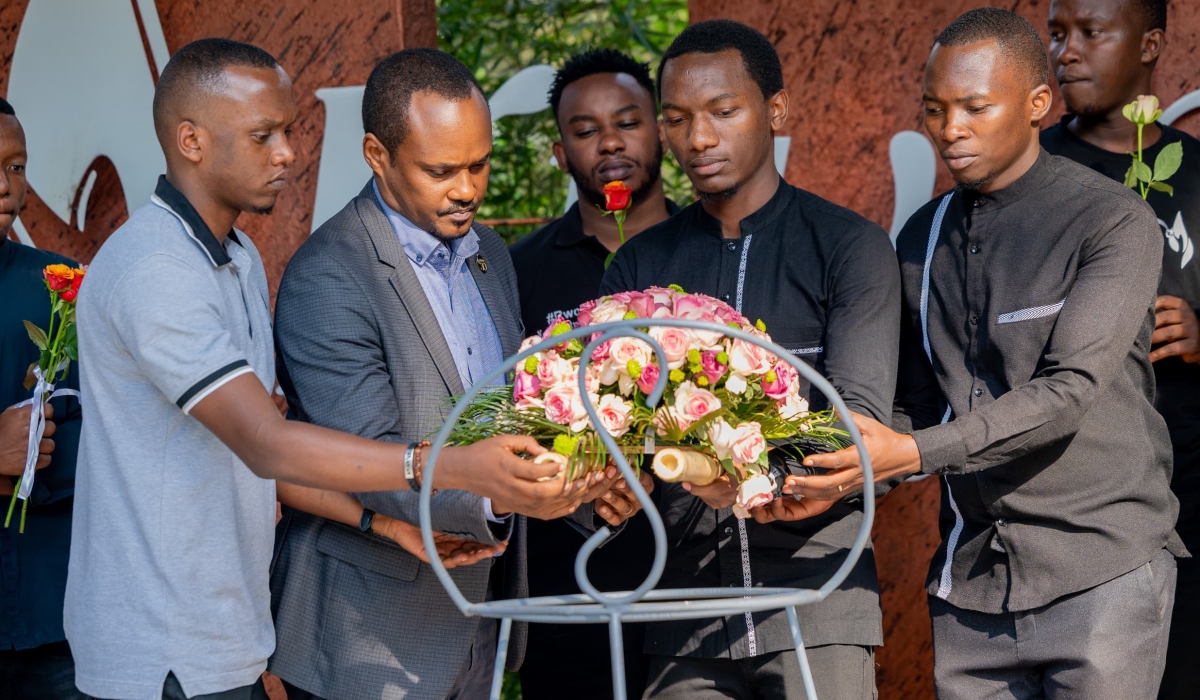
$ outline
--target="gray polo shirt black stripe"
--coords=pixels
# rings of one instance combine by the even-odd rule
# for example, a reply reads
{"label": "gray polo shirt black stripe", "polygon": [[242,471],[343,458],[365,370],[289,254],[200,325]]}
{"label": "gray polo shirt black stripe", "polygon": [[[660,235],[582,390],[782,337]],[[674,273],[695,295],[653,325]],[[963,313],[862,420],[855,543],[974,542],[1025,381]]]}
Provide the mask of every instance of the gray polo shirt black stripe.
{"label": "gray polo shirt black stripe", "polygon": [[236,377],[253,372],[267,390],[275,383],[268,282],[254,244],[234,230],[221,242],[180,192],[162,177],[154,196],[105,242],[89,269],[77,306],[82,402],[85,419],[81,433],[64,625],[75,658],[77,687],[89,696],[124,699],[160,698],[166,673],[173,672],[188,696],[216,693],[253,683],[264,670],[275,643],[269,605],[268,573],[274,538],[275,482],[257,478],[221,441],[187,412]]}

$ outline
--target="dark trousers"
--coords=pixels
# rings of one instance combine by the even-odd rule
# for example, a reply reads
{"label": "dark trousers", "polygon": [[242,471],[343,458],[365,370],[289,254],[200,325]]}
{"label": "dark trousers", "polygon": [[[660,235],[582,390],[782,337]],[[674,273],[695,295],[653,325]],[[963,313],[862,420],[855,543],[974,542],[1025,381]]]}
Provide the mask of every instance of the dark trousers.
{"label": "dark trousers", "polygon": [[1025,612],[991,614],[957,608],[938,598],[928,598],[933,628],[935,689],[940,700],[1154,700],[1163,671],[1176,579],[1176,560],[1164,549],[1150,562],[1105,584],[1061,598],[1046,606]]}
{"label": "dark trousers", "polygon": [[1158,696],[1158,700],[1194,700],[1200,697],[1200,635],[1196,634],[1200,627],[1200,558],[1200,552],[1193,552],[1193,558],[1178,560],[1179,574],[1172,616],[1165,669]]}
{"label": "dark trousers", "polygon": [[7,700],[83,700],[84,696],[76,689],[74,664],[67,641],[40,646],[33,649],[17,651],[0,651],[0,695]]}
{"label": "dark trousers", "polygon": [[[613,696],[610,643],[608,626],[603,624],[531,624],[525,657],[520,673],[523,700],[561,700],[567,695],[572,700],[611,700]],[[626,697],[635,700],[642,697],[649,671],[650,656],[642,652],[645,636],[645,623],[625,623],[622,629],[626,686]]]}
{"label": "dark trousers", "polygon": [[[786,650],[741,660],[651,656],[649,680],[643,700],[805,700],[805,688],[795,650]],[[876,700],[873,648],[848,645],[825,645],[809,648],[806,652],[819,700]]]}
{"label": "dark trousers", "polygon": [[169,672],[163,688],[162,700],[268,700],[261,676],[255,683],[217,693],[187,697],[174,673]]}

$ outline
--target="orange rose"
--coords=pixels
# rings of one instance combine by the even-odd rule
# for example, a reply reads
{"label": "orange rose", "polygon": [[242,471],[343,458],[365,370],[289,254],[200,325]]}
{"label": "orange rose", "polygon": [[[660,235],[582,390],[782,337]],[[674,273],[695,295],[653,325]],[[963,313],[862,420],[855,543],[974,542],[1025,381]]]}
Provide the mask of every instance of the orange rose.
{"label": "orange rose", "polygon": [[621,211],[629,208],[631,204],[631,196],[632,192],[631,188],[627,187],[623,181],[612,181],[604,186],[603,191],[605,198],[605,209],[610,212]]}
{"label": "orange rose", "polygon": [[43,269],[43,276],[49,288],[53,291],[59,292],[69,287],[76,273],[76,271],[66,265],[58,264],[52,264]]}

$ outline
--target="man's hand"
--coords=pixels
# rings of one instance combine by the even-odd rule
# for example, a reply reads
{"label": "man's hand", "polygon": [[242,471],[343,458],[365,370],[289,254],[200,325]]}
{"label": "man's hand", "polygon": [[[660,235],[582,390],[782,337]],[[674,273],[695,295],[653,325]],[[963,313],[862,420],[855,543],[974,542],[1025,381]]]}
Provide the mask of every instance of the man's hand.
{"label": "man's hand", "polygon": [[[849,493],[864,487],[861,463],[857,447],[853,446],[836,452],[809,456],[803,461],[804,466],[832,469],[830,473],[817,476],[789,476],[783,490],[784,494],[795,494],[807,498],[835,501]],[[852,412],[851,416],[861,433],[870,458],[876,482],[897,476],[919,473],[921,465],[920,454],[911,435],[899,433],[871,418]]]}
{"label": "man's hand", "polygon": [[[610,479],[615,479],[610,488],[599,497],[594,507],[596,513],[610,525],[616,527],[640,511],[642,507],[629,485],[616,467],[611,466],[607,469],[606,476]],[[643,469],[639,475],[639,480],[646,493],[652,493],[654,487],[653,480],[648,470]]]}
{"label": "man's hand", "polygon": [[[21,408],[7,408],[0,415],[0,475],[20,477],[24,471],[27,453],[31,405]],[[46,419],[45,428],[39,447],[39,455],[36,465],[37,470],[49,466],[54,448],[54,442],[51,438],[54,434],[57,426],[51,421],[53,410],[50,404],[44,405]]]}
{"label": "man's hand", "polygon": [[480,472],[479,463],[493,463],[512,476],[509,480],[496,482],[501,495],[492,495],[476,480],[474,486],[455,486],[492,498],[492,513],[498,515],[517,513],[541,520],[551,520],[574,513],[584,503],[593,501],[613,484],[604,472],[590,472],[570,481],[565,478],[566,460],[539,462],[519,458],[513,453],[545,454],[547,450],[530,436],[497,436],[465,447],[447,449],[445,453],[455,453],[455,459],[461,456],[456,450],[487,449],[475,464],[476,473]]}
{"label": "man's hand", "polygon": [[724,474],[713,482],[703,486],[687,482],[682,483],[684,490],[699,498],[714,509],[729,508],[736,502],[737,488],[728,474]]}
{"label": "man's hand", "polygon": [[[498,555],[505,551],[507,543],[489,545],[437,532],[433,532],[433,537],[438,556],[442,563],[447,569],[471,565]],[[372,531],[394,541],[399,546],[425,563],[431,563],[423,542],[420,528],[405,522],[376,514],[372,524]]]}
{"label": "man's hand", "polygon": [[1149,353],[1150,362],[1155,362],[1171,356],[1179,356],[1186,362],[1200,365],[1200,326],[1195,311],[1187,301],[1177,297],[1164,295],[1157,298],[1155,306],[1156,314],[1156,328],[1152,337],[1152,345],[1164,344]]}
{"label": "man's hand", "polygon": [[762,506],[753,508],[750,512],[756,521],[764,524],[776,521],[796,521],[810,518],[825,512],[834,506],[839,501],[835,500],[820,500],[808,498],[803,498],[799,500],[789,495],[784,495]]}

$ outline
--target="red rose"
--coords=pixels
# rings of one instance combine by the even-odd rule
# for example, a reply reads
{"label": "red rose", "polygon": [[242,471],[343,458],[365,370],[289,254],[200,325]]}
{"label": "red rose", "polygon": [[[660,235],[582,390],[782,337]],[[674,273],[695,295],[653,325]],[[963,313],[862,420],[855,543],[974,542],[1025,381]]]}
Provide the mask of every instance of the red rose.
{"label": "red rose", "polygon": [[623,181],[612,181],[604,186],[603,191],[605,198],[605,209],[608,211],[621,211],[629,208],[631,204],[631,196],[632,192],[631,188],[627,187]]}
{"label": "red rose", "polygon": [[83,280],[84,275],[76,273],[70,283],[70,288],[60,293],[60,297],[66,302],[71,303],[76,301],[78,292]]}
{"label": "red rose", "polygon": [[58,264],[52,264],[43,269],[43,276],[49,288],[53,291],[57,292],[66,289],[70,286],[75,273],[73,269],[66,265]]}

